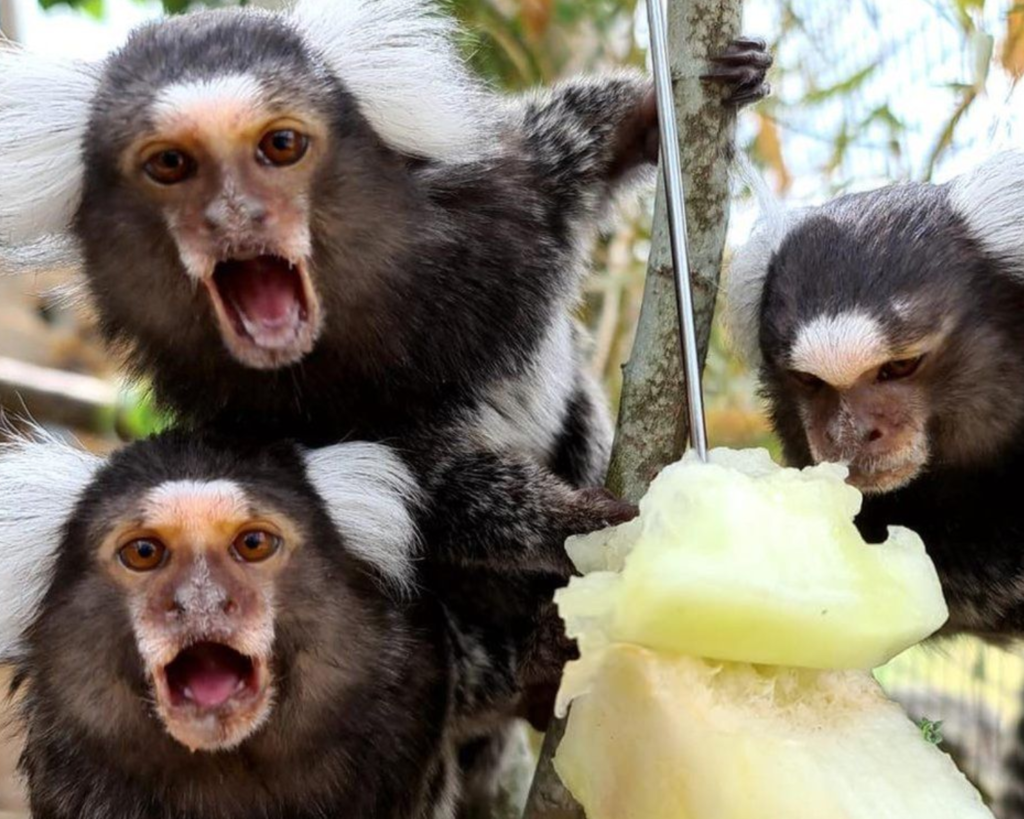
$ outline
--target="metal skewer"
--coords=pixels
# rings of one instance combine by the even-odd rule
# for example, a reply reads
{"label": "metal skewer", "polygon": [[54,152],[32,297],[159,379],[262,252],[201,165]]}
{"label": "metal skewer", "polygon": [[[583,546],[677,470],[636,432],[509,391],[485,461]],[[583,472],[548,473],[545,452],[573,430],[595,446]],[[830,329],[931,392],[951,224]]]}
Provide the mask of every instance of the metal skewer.
{"label": "metal skewer", "polygon": [[707,461],[707,437],[697,345],[692,291],[688,253],[685,202],[682,180],[682,167],[668,53],[667,23],[661,0],[647,0],[652,59],[658,112],[661,150],[679,323],[681,351],[686,385],[690,442],[692,447],[703,461]]}

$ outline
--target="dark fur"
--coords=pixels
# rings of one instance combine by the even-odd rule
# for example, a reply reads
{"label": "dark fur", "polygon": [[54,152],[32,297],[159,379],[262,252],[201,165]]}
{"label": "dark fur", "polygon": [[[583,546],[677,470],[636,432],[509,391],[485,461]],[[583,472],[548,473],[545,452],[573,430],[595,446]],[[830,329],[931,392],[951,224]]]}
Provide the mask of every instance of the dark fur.
{"label": "dark fur", "polygon": [[[931,412],[928,434],[932,452],[926,471],[901,490],[866,497],[857,524],[868,541],[882,542],[890,525],[907,526],[921,535],[938,570],[951,615],[943,633],[967,632],[1002,640],[1024,636],[1024,517],[1017,505],[1024,472],[1024,414],[1020,408],[1024,370],[1024,285],[1006,260],[989,256],[949,204],[946,186],[904,185],[842,198],[813,212],[788,234],[771,263],[761,309],[762,388],[788,460],[799,467],[812,462],[798,407],[798,388],[786,376],[785,359],[799,326],[817,315],[859,306],[878,319],[891,340],[915,336],[950,320],[953,328],[948,341],[921,372]],[[1010,789],[997,808],[1002,819],[1024,816],[1020,793],[1024,770],[1018,735],[1006,760]],[[892,308],[900,297],[914,296],[915,308],[903,319]]]}
{"label": "dark fur", "polygon": [[[144,28],[108,63],[85,142],[86,186],[75,229],[85,249],[87,278],[108,339],[125,348],[132,372],[153,378],[157,397],[187,424],[247,430],[272,439],[287,434],[313,445],[345,438],[376,439],[442,428],[447,421],[468,422],[466,411],[488,401],[495,387],[517,386],[551,329],[567,324],[585,269],[586,248],[616,191],[652,161],[648,140],[655,123],[649,81],[631,74],[568,83],[549,94],[519,101],[504,119],[493,155],[484,160],[445,164],[400,155],[384,145],[362,117],[342,78],[331,77],[290,28],[273,16],[220,12],[194,15]],[[271,96],[301,101],[329,119],[333,143],[314,186],[314,270],[329,321],[316,350],[297,366],[270,372],[247,369],[230,357],[220,340],[206,297],[188,284],[167,229],[154,206],[120,182],[115,155],[145,124],[147,105],[162,86],[182,80],[216,77],[234,70],[259,75]],[[602,460],[583,453],[586,469],[571,466],[579,443],[565,434],[566,453],[551,448],[546,466],[561,460],[587,484],[601,478]],[[582,374],[564,409],[590,404],[589,385]],[[565,421],[565,428],[586,423],[592,407]]]}
{"label": "dark fur", "polygon": [[[431,561],[425,576],[432,587],[521,658],[523,683],[549,694],[573,648],[563,638],[550,599],[572,570],[562,548],[565,536],[629,517],[633,510],[599,494],[571,490],[603,482],[612,431],[598,388],[585,370],[570,316],[586,267],[587,250],[615,195],[657,161],[656,114],[650,81],[634,74],[579,80],[516,102],[496,129],[494,153],[483,159],[444,163],[394,152],[371,130],[341,78],[332,76],[289,27],[273,16],[219,11],[143,28],[107,66],[85,144],[86,180],[75,231],[85,251],[87,279],[107,339],[124,350],[132,374],[151,378],[157,398],[187,426],[225,430],[271,441],[285,435],[315,446],[349,438],[398,441],[429,491],[421,522]],[[310,105],[330,122],[332,146],[313,186],[313,272],[327,319],[317,348],[297,365],[274,371],[246,369],[223,346],[208,299],[190,286],[158,210],[122,184],[114,161],[119,148],[145,125],[145,106],[162,86],[185,79],[216,77],[233,70],[257,74],[273,95]],[[764,74],[770,61],[760,43],[745,41],[732,48],[711,79],[732,85],[744,104],[765,93]],[[568,388],[548,408],[560,421],[549,429],[525,409],[538,392],[537,374],[565,371]],[[487,413],[508,419],[514,434],[506,441],[487,427]],[[540,352],[554,335],[574,340]],[[522,451],[516,437],[534,438],[531,451]]]}
{"label": "dark fur", "polygon": [[[66,527],[50,588],[26,640],[27,649],[17,667],[28,739],[22,761],[35,819],[312,819],[327,816],[406,819],[448,817],[437,805],[450,786],[455,743],[462,741],[468,714],[476,723],[483,712],[508,713],[517,696],[513,653],[489,650],[500,645],[475,624],[467,626],[428,593],[400,602],[382,592],[371,569],[349,552],[305,474],[297,449],[289,445],[251,447],[198,440],[180,433],[129,446],[114,456],[84,494]],[[235,751],[193,754],[172,739],[149,709],[147,684],[123,597],[93,558],[97,541],[130,501],[163,481],[227,479],[298,524],[305,540],[279,580],[274,662],[278,693],[270,722]]]}
{"label": "dark fur", "polygon": [[[297,35],[271,17],[216,12],[146,27],[109,63],[86,141],[86,186],[76,228],[86,250],[86,271],[107,337],[130,348],[128,363],[137,374],[153,376],[157,396],[185,422],[236,429],[239,423],[273,438],[287,433],[313,444],[334,442],[344,435],[371,440],[424,425],[435,426],[448,412],[482,400],[485,387],[520,374],[554,320],[565,321],[584,268],[579,240],[593,232],[595,218],[608,207],[613,128],[642,100],[648,85],[637,77],[573,87],[547,102],[528,105],[522,128],[507,125],[505,149],[489,160],[453,166],[411,161],[387,148],[369,127],[342,83],[320,69]],[[224,349],[204,295],[188,285],[167,231],[152,205],[120,183],[113,156],[143,125],[145,107],[162,85],[183,79],[219,76],[233,69],[256,73],[280,96],[305,101],[330,119],[334,144],[315,186],[314,266],[329,322],[317,349],[299,365],[270,373],[250,370],[235,362]],[[259,412],[253,412],[252,397],[259,394]]]}
{"label": "dark fur", "polygon": [[1024,714],[1022,714],[1013,726],[1008,744],[1008,749],[1003,758],[1003,769],[1005,784],[1003,791],[995,802],[993,809],[998,819],[1021,819],[1024,815]]}
{"label": "dark fur", "polygon": [[[806,218],[788,234],[771,263],[763,299],[761,324],[762,388],[789,461],[799,467],[812,462],[798,408],[799,393],[786,375],[786,358],[798,328],[816,316],[859,307],[878,319],[889,339],[914,338],[937,328],[943,320],[953,323],[948,340],[916,378],[924,384],[931,412],[928,432],[932,453],[926,473],[901,491],[866,497],[859,524],[870,537],[884,540],[887,525],[906,525],[921,534],[941,575],[951,610],[950,629],[1024,634],[1024,592],[1016,604],[1001,590],[1015,577],[1024,578],[1024,528],[1011,497],[1024,471],[1024,415],[1020,408],[1020,384],[1024,382],[1024,286],[984,252],[948,203],[945,187],[908,185],[841,198]],[[913,311],[901,319],[893,304],[909,296],[915,298]],[[967,456],[960,451],[965,439],[973,443]]]}

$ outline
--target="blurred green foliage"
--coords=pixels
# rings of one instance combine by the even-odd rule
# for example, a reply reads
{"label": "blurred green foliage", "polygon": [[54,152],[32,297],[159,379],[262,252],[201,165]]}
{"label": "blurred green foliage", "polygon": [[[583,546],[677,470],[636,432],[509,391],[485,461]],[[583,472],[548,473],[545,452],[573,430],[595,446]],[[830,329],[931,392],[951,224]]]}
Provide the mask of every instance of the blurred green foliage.
{"label": "blurred green foliage", "polygon": [[169,428],[173,422],[173,417],[155,406],[150,390],[141,386],[130,386],[122,394],[119,406],[115,412],[115,416],[112,420],[115,432],[123,440],[131,440],[149,436]]}
{"label": "blurred green foliage", "polygon": [[453,0],[450,8],[471,34],[467,50],[472,64],[479,73],[500,87],[517,90],[549,82],[561,76],[569,65],[588,67],[603,58],[619,63],[640,61],[641,55],[632,47],[632,38],[628,38],[624,52],[615,53],[609,44],[617,41],[621,44],[623,27],[628,28],[635,9],[635,0],[525,0],[519,3],[501,4],[485,0]]}

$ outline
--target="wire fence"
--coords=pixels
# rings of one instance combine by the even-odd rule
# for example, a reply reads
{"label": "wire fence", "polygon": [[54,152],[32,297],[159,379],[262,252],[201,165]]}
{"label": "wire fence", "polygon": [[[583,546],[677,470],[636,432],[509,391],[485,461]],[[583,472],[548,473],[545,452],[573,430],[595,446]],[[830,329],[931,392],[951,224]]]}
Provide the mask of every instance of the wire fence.
{"label": "wire fence", "polygon": [[[1020,144],[1022,101],[1016,81],[1024,67],[1024,4],[1003,0],[855,0],[845,3],[810,0],[747,0],[747,30],[776,32],[776,94],[764,112],[778,129],[790,196],[813,200],[851,187],[868,188],[895,179],[949,175],[988,154],[994,145]],[[778,180],[778,160],[765,155],[763,144],[754,146]]]}
{"label": "wire fence", "polygon": [[910,650],[876,673],[889,694],[902,704],[914,719],[941,723],[942,746],[951,754],[961,769],[978,787],[987,800],[994,801],[1003,791],[1008,781],[1003,761],[1011,745],[1011,739],[1021,715],[1020,699],[1024,677],[1024,657],[1018,652],[987,645],[975,639],[960,639]]}
{"label": "wire fence", "polygon": [[[843,3],[814,0],[748,0],[746,30],[776,32],[776,94],[762,114],[743,123],[743,137],[777,190],[791,201],[812,204],[844,191],[868,189],[899,179],[945,179],[977,163],[998,148],[1024,145],[1024,100],[1016,81],[1024,70],[1024,4],[1003,0],[855,0]],[[962,638],[914,649],[877,672],[882,685],[916,718],[942,722],[943,745],[988,800],[997,800],[1007,783],[1003,762],[1021,715],[1021,696],[1024,689],[1024,651],[1015,646],[1001,648]],[[733,241],[741,241],[748,226],[742,204]]]}

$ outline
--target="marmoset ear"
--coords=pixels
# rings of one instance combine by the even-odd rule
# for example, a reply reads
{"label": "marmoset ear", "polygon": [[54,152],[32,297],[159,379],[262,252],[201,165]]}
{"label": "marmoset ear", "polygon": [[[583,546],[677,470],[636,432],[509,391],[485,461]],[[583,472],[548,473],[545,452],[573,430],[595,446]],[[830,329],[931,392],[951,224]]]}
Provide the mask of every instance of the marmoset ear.
{"label": "marmoset ear", "polygon": [[1014,150],[999,153],[988,159],[972,171],[963,174],[949,183],[950,202],[955,211],[963,218],[969,230],[984,250],[999,261],[1003,268],[1024,278],[1024,156],[1024,152]]}
{"label": "marmoset ear", "polygon": [[761,358],[759,339],[762,297],[772,258],[781,245],[787,233],[800,220],[796,213],[785,213],[777,206],[763,213],[746,244],[736,250],[732,256],[725,281],[724,290],[725,301],[723,319],[727,334],[736,353],[751,367],[759,366]]}
{"label": "marmoset ear", "polygon": [[473,158],[488,150],[488,143],[494,139],[497,113],[493,96],[467,69],[455,44],[456,23],[427,0],[300,0],[290,16],[314,51],[322,56],[333,73],[356,98],[364,115],[381,138],[400,153],[447,161],[461,161]]}
{"label": "marmoset ear", "polygon": [[33,621],[50,585],[56,558],[69,520],[81,495],[103,464],[103,459],[36,430],[31,437],[23,437],[0,445],[0,661],[10,660],[19,654],[23,632]]}
{"label": "marmoset ear", "polygon": [[378,570],[385,582],[404,593],[414,582],[414,564],[420,543],[414,516],[423,499],[418,482],[401,458],[386,446],[366,443],[344,443],[308,451],[305,456],[308,478],[325,503],[333,523],[344,538],[346,548]]}
{"label": "marmoset ear", "polygon": [[6,250],[33,245],[36,254],[45,250],[48,242],[57,242],[68,233],[74,215],[80,203],[83,180],[82,145],[88,122],[91,104],[99,82],[100,66],[36,54],[16,47],[0,45],[0,175],[0,249]]}

